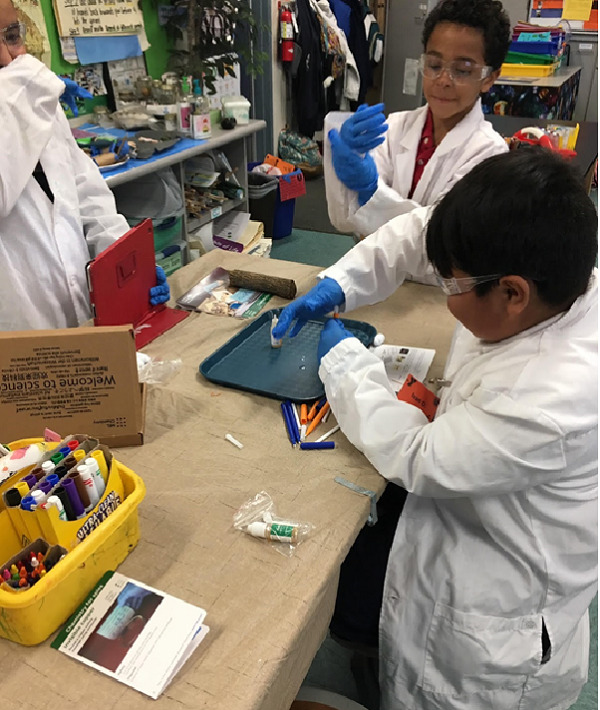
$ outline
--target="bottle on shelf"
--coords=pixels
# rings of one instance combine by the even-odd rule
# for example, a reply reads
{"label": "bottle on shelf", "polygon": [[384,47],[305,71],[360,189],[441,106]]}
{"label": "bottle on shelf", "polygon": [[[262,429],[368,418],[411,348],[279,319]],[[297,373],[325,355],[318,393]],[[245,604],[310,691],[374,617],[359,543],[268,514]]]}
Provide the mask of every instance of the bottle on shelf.
{"label": "bottle on shelf", "polygon": [[193,113],[191,117],[192,132],[192,136],[195,140],[210,138],[211,134],[210,109],[209,99],[202,93],[201,79],[193,79]]}
{"label": "bottle on shelf", "polygon": [[192,133],[191,123],[192,105],[193,98],[190,85],[190,77],[184,76],[181,82],[181,95],[177,104],[177,130],[184,135],[191,135]]}

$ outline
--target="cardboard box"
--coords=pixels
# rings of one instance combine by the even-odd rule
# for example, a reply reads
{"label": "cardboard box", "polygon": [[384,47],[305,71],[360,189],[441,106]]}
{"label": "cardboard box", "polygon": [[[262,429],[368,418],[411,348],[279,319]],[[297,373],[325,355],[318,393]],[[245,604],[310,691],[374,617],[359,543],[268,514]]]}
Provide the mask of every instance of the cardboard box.
{"label": "cardboard box", "polygon": [[84,432],[111,447],[142,445],[145,403],[144,392],[138,381],[134,333],[132,326],[107,326],[101,327],[38,331],[0,332],[0,441],[8,441],[43,435],[44,428],[48,427],[64,436],[75,431]]}

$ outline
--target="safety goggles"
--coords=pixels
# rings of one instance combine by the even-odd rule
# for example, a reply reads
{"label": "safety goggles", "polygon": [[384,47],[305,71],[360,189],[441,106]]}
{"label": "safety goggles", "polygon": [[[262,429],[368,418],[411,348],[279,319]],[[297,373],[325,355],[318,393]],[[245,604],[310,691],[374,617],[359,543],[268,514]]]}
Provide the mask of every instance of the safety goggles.
{"label": "safety goggles", "polygon": [[488,77],[493,71],[492,67],[475,63],[467,60],[454,60],[446,63],[437,57],[426,54],[422,54],[419,63],[419,68],[424,77],[435,80],[439,78],[445,70],[452,83],[459,84],[466,84],[475,83]]}
{"label": "safety goggles", "polygon": [[471,291],[476,285],[496,280],[501,278],[501,274],[496,274],[476,277],[452,278],[443,278],[435,271],[435,276],[438,284],[446,296],[456,295],[465,293]]}
{"label": "safety goggles", "polygon": [[20,46],[25,43],[26,35],[26,24],[21,22],[17,22],[0,29],[0,37],[6,46]]}

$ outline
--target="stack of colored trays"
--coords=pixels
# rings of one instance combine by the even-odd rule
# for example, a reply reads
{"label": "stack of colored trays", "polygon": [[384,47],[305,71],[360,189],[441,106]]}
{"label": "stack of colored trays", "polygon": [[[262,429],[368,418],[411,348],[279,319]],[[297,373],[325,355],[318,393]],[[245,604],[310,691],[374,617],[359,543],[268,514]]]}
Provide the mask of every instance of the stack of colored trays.
{"label": "stack of colored trays", "polygon": [[565,44],[565,35],[561,28],[535,28],[539,30],[534,32],[532,26],[518,25],[514,28],[511,44],[501,71],[501,76],[508,77],[515,77],[528,76],[533,77],[548,76],[554,73],[559,67]]}

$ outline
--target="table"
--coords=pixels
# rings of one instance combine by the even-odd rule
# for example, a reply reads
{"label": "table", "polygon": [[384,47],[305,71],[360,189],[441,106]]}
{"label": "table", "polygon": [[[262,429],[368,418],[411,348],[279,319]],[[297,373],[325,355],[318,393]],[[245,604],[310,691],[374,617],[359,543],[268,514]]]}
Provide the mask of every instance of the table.
{"label": "table", "polygon": [[[574,164],[584,177],[584,181],[589,192],[598,154],[598,122],[579,122],[580,127],[576,147],[577,156],[572,159]],[[575,126],[577,121],[560,121],[511,116],[493,115],[485,115],[486,120],[490,121],[496,130],[504,137],[510,137],[524,127],[531,126],[545,127],[549,124]]]}
{"label": "table", "polygon": [[[235,319],[194,313],[144,350],[151,356],[182,359],[182,369],[172,381],[149,387],[146,420],[146,442],[143,447],[114,450],[118,458],[144,478],[148,494],[139,509],[142,539],[118,571],[205,608],[211,633],[156,702],[50,648],[48,642],[31,649],[0,640],[1,696],[16,699],[20,710],[84,707],[88,710],[142,710],[288,710],[326,633],[334,603],[340,564],[369,514],[369,499],[333,482],[337,474],[380,494],[385,483],[364,457],[338,432],[334,451],[293,451],[284,430],[278,401],[212,384],[198,375],[198,364],[246,324]],[[430,376],[441,376],[454,325],[439,288],[407,282],[386,302],[352,312],[352,317],[369,321],[393,343],[437,348]],[[237,507],[263,489],[271,493],[280,514],[315,524],[313,533],[288,559],[263,541],[234,530],[231,519]],[[320,268],[215,250],[175,273],[170,280],[174,299],[217,266],[245,269],[296,279],[299,294],[311,287]],[[228,431],[245,445],[240,451],[223,438]],[[275,296],[268,305],[280,306],[287,302]]]}
{"label": "table", "polygon": [[486,94],[482,94],[482,105],[485,113],[501,113],[507,115],[536,118],[571,120],[578,96],[581,71],[581,66],[563,67],[552,75],[545,77],[500,77]]}

